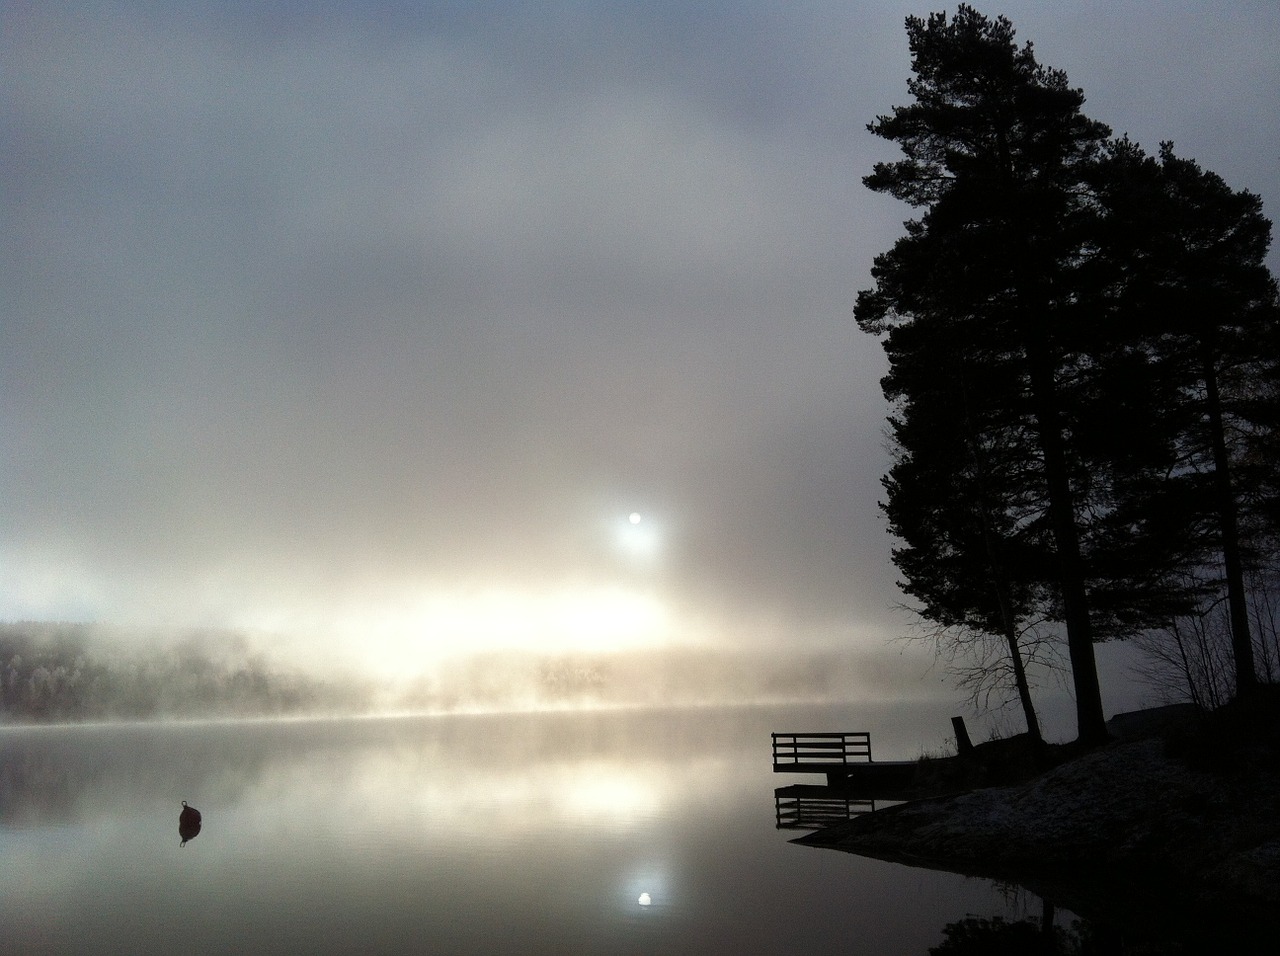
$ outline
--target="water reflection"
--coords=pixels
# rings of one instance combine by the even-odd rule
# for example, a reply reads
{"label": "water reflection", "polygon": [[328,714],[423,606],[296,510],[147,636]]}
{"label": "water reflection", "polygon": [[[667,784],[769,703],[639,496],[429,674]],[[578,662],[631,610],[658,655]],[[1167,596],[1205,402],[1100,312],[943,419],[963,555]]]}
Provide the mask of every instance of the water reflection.
{"label": "water reflection", "polygon": [[1049,956],[1196,956],[1209,953],[1230,953],[1236,956],[1271,954],[1276,951],[1275,927],[1268,929],[1255,919],[1221,918],[1221,914],[1199,909],[1179,917],[1160,920],[1154,925],[1133,917],[1118,919],[1073,917],[1067,926],[1055,920],[1055,906],[1046,900],[1041,918],[1008,919],[997,914],[989,917],[969,916],[943,926],[941,943],[929,948],[929,956],[988,956],[1001,953]]}
{"label": "water reflection", "polygon": [[[1101,872],[1084,863],[1071,869],[1042,874],[997,875],[993,870],[978,878],[991,879],[1005,896],[1005,913],[988,916],[969,914],[942,926],[942,942],[928,948],[932,956],[954,956],[983,953],[1041,953],[1045,956],[1092,956],[1190,956],[1213,952],[1273,954],[1280,939],[1280,912],[1263,907],[1205,901],[1169,874],[1137,867]],[[820,795],[814,798],[814,820],[827,813],[838,819],[838,808],[830,811]],[[932,872],[949,872],[939,866],[899,860]],[[1038,904],[1038,919],[1026,915]],[[802,843],[814,837],[799,837],[795,842]],[[1010,912],[1021,915],[1019,919],[1008,919]],[[969,870],[957,869],[949,871],[963,875]]]}
{"label": "water reflection", "polygon": [[[466,956],[555,953],[843,954],[928,951],[943,923],[986,908],[993,895],[989,884],[793,847],[767,817],[775,777],[759,746],[779,720],[777,710],[745,709],[424,719],[23,730],[0,730],[0,935],[9,951],[169,953],[178,937],[190,953],[447,952]],[[217,814],[216,840],[173,854],[173,811],[185,799]],[[821,711],[814,725],[891,722]]]}
{"label": "water reflection", "polygon": [[777,829],[797,829],[816,830],[842,822],[877,809],[876,800],[855,795],[845,788],[816,785],[793,785],[775,790],[775,820]]}
{"label": "water reflection", "polygon": [[[948,924],[943,929],[943,943],[929,949],[930,956],[991,956],[995,954],[1035,954],[1039,956],[1065,956],[1082,952],[1080,933],[1054,924],[1052,920],[1052,907],[1048,907],[1048,916],[1038,921],[1026,919],[1009,921],[999,916],[988,918],[970,916]],[[1083,952],[1098,952],[1086,948]],[[1114,950],[1121,954],[1125,950]]]}

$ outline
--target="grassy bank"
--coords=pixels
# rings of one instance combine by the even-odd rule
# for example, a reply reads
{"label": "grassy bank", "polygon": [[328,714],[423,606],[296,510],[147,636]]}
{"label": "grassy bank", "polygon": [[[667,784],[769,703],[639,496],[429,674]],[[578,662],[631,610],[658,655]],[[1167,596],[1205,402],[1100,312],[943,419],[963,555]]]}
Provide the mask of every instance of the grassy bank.
{"label": "grassy bank", "polygon": [[808,835],[795,842],[906,863],[1018,883],[1078,913],[1116,920],[1149,917],[1167,928],[1180,918],[1247,924],[1260,933],[1280,932],[1280,694],[1272,688],[1248,705],[1236,704],[1143,738],[1121,740],[1085,753],[1066,747],[1038,749],[1016,744],[965,760],[954,757],[920,769],[920,780],[949,795],[921,798]]}

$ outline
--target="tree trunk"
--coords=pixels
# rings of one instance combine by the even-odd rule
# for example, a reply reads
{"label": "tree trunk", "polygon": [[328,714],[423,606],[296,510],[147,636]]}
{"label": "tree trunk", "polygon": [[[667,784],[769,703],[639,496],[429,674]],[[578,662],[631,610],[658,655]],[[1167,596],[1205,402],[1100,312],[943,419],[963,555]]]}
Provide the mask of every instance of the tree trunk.
{"label": "tree trunk", "polygon": [[1093,643],[1093,635],[1082,563],[1061,427],[1056,406],[1053,376],[1044,341],[1033,341],[1028,344],[1031,388],[1045,469],[1050,517],[1060,568],[1060,582],[1075,696],[1079,742],[1092,746],[1108,740]]}
{"label": "tree trunk", "polygon": [[1233,653],[1237,696],[1246,696],[1256,689],[1257,681],[1244,584],[1236,505],[1232,485],[1218,383],[1209,343],[1202,341],[1202,368],[1214,463],[1214,487],[1221,537],[1221,546],[1226,580],[1231,638]]}
{"label": "tree trunk", "polygon": [[[1083,572],[1073,498],[1069,482],[1054,373],[1045,330],[1037,319],[1044,320],[1049,297],[1041,283],[1050,280],[1022,262],[1015,267],[1025,306],[1035,305],[1024,312],[1026,358],[1028,363],[1033,406],[1044,460],[1051,525],[1057,550],[1064,617],[1074,686],[1079,742],[1091,746],[1105,742],[1109,737],[1105,724],[1093,644],[1093,634]],[[1017,184],[1005,129],[997,130],[997,147],[1003,178],[1012,195]],[[1021,208],[1014,211],[1013,225],[1020,238],[1020,255],[1027,255],[1031,248],[1030,237],[1032,233]]]}
{"label": "tree trunk", "polygon": [[989,564],[993,577],[1001,619],[1002,631],[1007,643],[1013,670],[1015,685],[1023,710],[1029,735],[1036,744],[1042,743],[1043,739],[1031,695],[1017,634],[1017,627],[1009,599],[1002,566],[996,554],[988,519],[984,494],[981,498],[983,536]]}
{"label": "tree trunk", "polygon": [[973,428],[968,389],[961,380],[960,388],[965,410],[965,420],[968,431],[966,443],[978,488],[979,514],[987,560],[993,580],[1003,635],[1007,642],[1014,674],[1015,685],[1023,710],[1030,738],[1037,744],[1043,743],[1043,739],[1032,699],[1018,640],[1016,619],[1011,603],[1004,571],[1005,564],[997,551],[991,526],[986,463],[979,455],[973,437]]}
{"label": "tree trunk", "polygon": [[1026,720],[1028,733],[1032,741],[1037,744],[1043,743],[1043,739],[1033,703],[1016,633],[1010,625],[1006,630],[1005,637],[1008,643],[1017,691],[1020,699]]}

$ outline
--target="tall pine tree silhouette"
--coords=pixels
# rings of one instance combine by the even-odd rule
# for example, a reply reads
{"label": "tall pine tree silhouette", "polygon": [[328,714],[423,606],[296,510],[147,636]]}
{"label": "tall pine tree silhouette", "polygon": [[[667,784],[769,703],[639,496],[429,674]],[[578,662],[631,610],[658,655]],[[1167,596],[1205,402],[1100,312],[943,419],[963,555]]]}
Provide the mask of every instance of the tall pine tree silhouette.
{"label": "tall pine tree silhouette", "polygon": [[[1087,179],[1111,132],[1082,114],[1083,93],[1070,87],[1064,73],[1038,65],[1030,44],[1018,47],[1009,20],[986,18],[963,4],[952,19],[943,14],[906,20],[914,74],[907,87],[915,101],[875,120],[869,131],[898,144],[906,158],[878,165],[863,183],[924,210],[899,241],[873,264],[876,287],[859,294],[855,315],[863,330],[884,335],[891,366],[884,391],[896,403],[895,434],[906,461],[935,460],[921,471],[944,479],[912,489],[917,501],[937,495],[934,505],[953,517],[934,541],[955,550],[952,572],[931,565],[919,539],[894,556],[899,568],[940,607],[968,601],[979,618],[991,619],[1003,600],[1010,614],[1035,595],[1052,602],[1066,629],[1081,741],[1094,744],[1107,738],[1093,646],[1095,638],[1078,517],[1088,486],[1087,465],[1073,458],[1069,429],[1081,343],[1077,289],[1097,211],[1083,198]],[[954,451],[956,470],[977,460],[969,480],[938,470],[939,455],[919,422],[948,409],[963,439]],[[971,576],[983,569],[1002,583],[977,599],[959,569]],[[890,475],[890,516],[901,502]],[[997,449],[1004,463],[998,477],[994,467]]]}

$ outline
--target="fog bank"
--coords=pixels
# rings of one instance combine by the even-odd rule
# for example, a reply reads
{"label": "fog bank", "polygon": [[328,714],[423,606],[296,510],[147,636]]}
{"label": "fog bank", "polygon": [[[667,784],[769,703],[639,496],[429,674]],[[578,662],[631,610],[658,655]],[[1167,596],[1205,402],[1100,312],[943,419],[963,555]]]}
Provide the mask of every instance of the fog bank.
{"label": "fog bank", "polygon": [[[542,653],[506,650],[455,654],[388,678],[335,661],[309,660],[306,667],[285,657],[269,639],[232,631],[136,631],[71,623],[18,622],[0,625],[0,719],[6,722],[281,716],[415,712],[438,713],[585,707],[898,700],[939,696],[939,678],[926,658],[906,647],[895,653],[854,650],[683,648],[605,652]],[[388,673],[387,662],[378,662],[377,673]]]}

